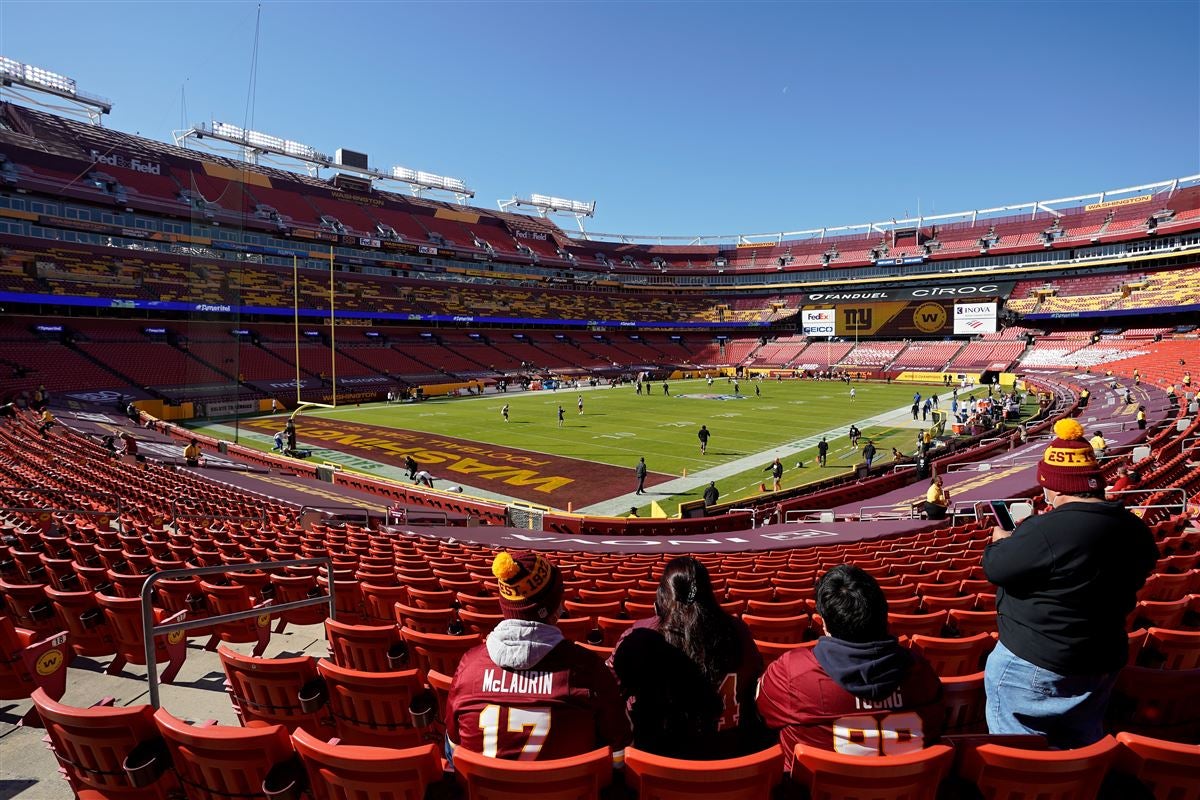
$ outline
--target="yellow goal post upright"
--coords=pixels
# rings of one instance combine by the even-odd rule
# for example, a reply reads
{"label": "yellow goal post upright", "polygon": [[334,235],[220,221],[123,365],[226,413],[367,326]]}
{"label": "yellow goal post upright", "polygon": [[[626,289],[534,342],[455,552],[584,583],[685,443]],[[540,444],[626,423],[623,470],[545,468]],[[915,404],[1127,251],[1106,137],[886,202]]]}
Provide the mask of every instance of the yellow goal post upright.
{"label": "yellow goal post upright", "polygon": [[302,388],[300,345],[298,256],[293,255],[293,301],[295,366],[296,374],[295,378],[296,406],[289,418],[293,419],[304,411],[310,408],[337,408],[336,337],[335,276],[334,263],[334,248],[330,244],[329,253],[329,314],[331,365],[331,383],[332,391],[330,403],[315,401],[304,401],[301,396]]}

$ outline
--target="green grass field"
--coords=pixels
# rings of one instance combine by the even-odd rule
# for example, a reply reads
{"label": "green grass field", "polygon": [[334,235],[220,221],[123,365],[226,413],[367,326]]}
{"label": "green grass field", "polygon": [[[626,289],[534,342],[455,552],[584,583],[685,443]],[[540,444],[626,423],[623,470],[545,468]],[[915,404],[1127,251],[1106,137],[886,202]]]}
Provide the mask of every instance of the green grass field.
{"label": "green grass field", "polygon": [[[711,395],[732,394],[732,387],[721,378],[709,387],[701,380],[671,382],[671,396],[663,396],[660,382],[651,394],[638,396],[632,387],[576,391],[513,393],[473,398],[437,398],[418,404],[390,405],[378,404],[306,411],[306,419],[327,418],[423,432],[614,466],[631,472],[639,457],[644,455],[651,472],[696,478],[691,488],[643,496],[642,514],[653,499],[669,514],[675,514],[680,502],[699,498],[709,478],[715,479],[723,502],[759,493],[760,482],[771,483],[765,468],[779,450],[808,437],[831,431],[829,466],[817,468],[815,444],[785,457],[784,489],[799,486],[853,469],[862,459],[857,449],[851,450],[845,433],[852,422],[860,424],[865,438],[873,438],[878,449],[877,464],[890,460],[891,447],[912,454],[916,431],[908,421],[893,417],[885,423],[863,425],[860,421],[908,406],[916,389],[927,395],[934,387],[905,384],[855,383],[857,398],[851,403],[848,386],[839,382],[765,381],[757,398],[752,381],[742,381],[740,399],[710,399]],[[706,455],[700,453],[696,432],[703,423],[713,432]],[[199,429],[228,439],[229,427],[208,425]],[[262,435],[242,439],[247,445],[270,449]],[[511,423],[502,423],[501,407],[509,403]],[[561,403],[566,413],[563,428],[558,428],[557,409]],[[577,415],[576,399],[582,393],[586,414]],[[633,489],[632,477],[628,486],[617,487],[613,497]]]}

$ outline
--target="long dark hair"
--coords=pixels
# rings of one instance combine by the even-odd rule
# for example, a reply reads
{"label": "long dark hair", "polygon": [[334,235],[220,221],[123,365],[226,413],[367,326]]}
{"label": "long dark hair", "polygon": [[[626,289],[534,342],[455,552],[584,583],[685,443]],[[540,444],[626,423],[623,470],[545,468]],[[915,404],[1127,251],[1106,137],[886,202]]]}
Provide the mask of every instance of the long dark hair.
{"label": "long dark hair", "polygon": [[700,669],[714,687],[737,662],[739,645],[731,617],[721,609],[714,595],[710,578],[706,567],[694,558],[686,556],[674,559],[666,566],[657,591],[655,606],[659,621],[658,629],[664,639],[687,655]]}

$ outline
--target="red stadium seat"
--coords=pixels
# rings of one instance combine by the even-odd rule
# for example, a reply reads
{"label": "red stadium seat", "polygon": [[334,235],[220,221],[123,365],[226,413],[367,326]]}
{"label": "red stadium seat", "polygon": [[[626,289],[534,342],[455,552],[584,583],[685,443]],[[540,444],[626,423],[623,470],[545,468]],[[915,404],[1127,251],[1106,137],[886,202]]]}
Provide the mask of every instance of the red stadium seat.
{"label": "red stadium seat", "polygon": [[943,701],[945,709],[943,734],[966,734],[986,732],[984,674],[982,670],[973,674],[951,677],[940,677],[943,693]]}
{"label": "red stadium seat", "polygon": [[290,731],[299,727],[324,732],[328,727],[328,714],[320,711],[307,711],[302,707],[301,696],[306,688],[318,678],[315,659],[311,656],[269,659],[242,655],[221,644],[217,651],[227,677],[227,687],[235,710],[243,725],[258,722],[283,725]]}
{"label": "red stadium seat", "polygon": [[1116,753],[1117,742],[1107,735],[1097,743],[1078,749],[1054,751],[1026,750],[994,744],[980,744],[964,743],[958,773],[962,778],[987,791],[987,797],[993,800],[1095,800],[1106,772]]}
{"label": "red stadium seat", "polygon": [[[48,697],[40,688],[32,693],[33,703],[45,727],[50,743],[69,784],[77,797],[118,798],[125,800],[168,800],[178,789],[178,783],[165,758],[165,749],[158,755],[157,764],[152,764],[156,742],[161,743],[161,737],[155,725],[153,709],[147,705],[121,707],[103,706],[80,708],[63,705]],[[125,766],[142,768],[136,773],[136,783],[126,771]]]}
{"label": "red stadium seat", "polygon": [[625,766],[628,784],[637,792],[639,800],[698,800],[705,797],[720,798],[724,800],[760,800],[769,797],[782,778],[783,754],[779,747],[775,746],[745,757],[710,761],[695,761],[661,757],[632,748],[625,749]]}
{"label": "red stadium seat", "polygon": [[421,731],[414,727],[409,710],[413,698],[425,689],[417,669],[387,672],[368,672],[345,668],[326,660],[317,661],[317,669],[325,684],[325,695],[328,712],[332,715],[338,738],[347,744],[397,748],[412,747],[421,744]]}
{"label": "red stadium seat", "polygon": [[438,718],[445,723],[445,712],[448,706],[448,695],[453,682],[453,676],[433,670],[426,672],[425,678],[437,701]]}
{"label": "red stadium seat", "polygon": [[947,745],[934,745],[915,752],[890,756],[861,756],[845,755],[797,743],[792,771],[792,779],[805,788],[813,799],[854,798],[869,798],[873,800],[935,800],[940,782],[950,769],[954,751]]}
{"label": "red stadium seat", "polygon": [[1200,685],[1200,669],[1186,670],[1163,670],[1138,666],[1128,666],[1121,670],[1108,707],[1105,724],[1110,732],[1131,732],[1153,737],[1178,741],[1193,741],[1200,738],[1200,694],[1194,688]]}
{"label": "red stadium seat", "polygon": [[75,655],[94,657],[115,655],[116,647],[107,617],[97,601],[94,593],[90,591],[61,591],[47,586],[45,591],[48,598],[58,610],[58,615],[63,621],[70,636],[71,647]]}
{"label": "red stadium seat", "polygon": [[746,613],[742,615],[741,619],[751,631],[754,639],[758,641],[788,644],[801,642],[809,628],[810,619],[807,614],[789,617],[760,617]]}
{"label": "red stadium seat", "polygon": [[331,656],[334,662],[345,668],[374,672],[386,672],[402,668],[407,656],[407,649],[396,625],[350,625],[334,620],[325,620],[325,629]]}
{"label": "red stadium seat", "polygon": [[934,613],[922,614],[906,614],[888,613],[888,626],[891,634],[897,636],[907,635],[905,636],[921,635],[935,637],[942,637],[948,616],[947,610]]}
{"label": "red stadium seat", "polygon": [[288,733],[282,725],[267,725],[245,728],[211,725],[191,725],[162,709],[154,713],[154,722],[166,742],[174,769],[187,800],[227,800],[231,797],[263,798],[263,784],[274,766],[288,761],[294,753]]}
{"label": "red stadium seat", "polygon": [[409,649],[412,665],[418,668],[424,673],[434,670],[453,675],[463,655],[472,648],[481,643],[482,639],[478,634],[451,635],[420,632],[406,627],[401,629],[401,633]]}
{"label": "red stadium seat", "polygon": [[381,625],[395,621],[394,607],[397,602],[408,604],[408,592],[407,587],[398,585],[382,585],[365,582],[360,584],[360,588],[363,599],[363,614],[366,624],[373,625]]}
{"label": "red stadium seat", "polygon": [[1200,631],[1183,631],[1151,627],[1148,631],[1138,662],[1144,666],[1159,666],[1164,669],[1175,670],[1192,670],[1200,668]]}
{"label": "red stadium seat", "polygon": [[909,638],[908,646],[913,650],[921,653],[940,677],[955,677],[973,674],[981,670],[987,655],[995,646],[996,640],[990,633],[982,633],[962,638],[946,638],[915,635]]}
{"label": "red stadium seat", "polygon": [[503,615],[498,613],[479,613],[461,607],[458,611],[458,619],[463,625],[467,632],[474,633],[485,636],[493,630],[503,619]]}
{"label": "red stadium seat", "polygon": [[427,744],[402,750],[382,747],[327,743],[302,730],[297,730],[292,737],[292,743],[307,775],[307,787],[315,800],[424,800],[428,788],[439,781],[444,773],[436,746]]}
{"label": "red stadium seat", "polygon": [[[143,629],[141,600],[137,598],[118,598],[96,593],[96,601],[104,609],[112,631],[117,654],[106,670],[109,675],[118,674],[126,664],[145,665],[145,646]],[[169,662],[168,666],[159,676],[160,682],[170,683],[181,668],[187,653],[186,638],[182,633],[155,636],[155,663]],[[167,612],[155,608],[152,613],[156,625],[168,624],[179,620],[187,612],[180,612],[167,616]]]}
{"label": "red stadium seat", "polygon": [[1162,740],[1130,733],[1120,733],[1116,737],[1119,746],[1113,766],[1113,772],[1120,776],[1137,781],[1142,788],[1151,792],[1155,800],[1200,800],[1200,746]]}
{"label": "red stadium seat", "polygon": [[460,747],[453,754],[454,769],[457,778],[471,800],[597,800],[601,789],[609,785],[612,775],[612,754],[608,748],[603,748],[575,757],[542,761],[523,761],[498,759],[467,751]]}
{"label": "red stadium seat", "polygon": [[412,630],[435,634],[445,634],[456,616],[455,610],[451,608],[433,609],[423,609],[410,606],[397,601],[394,605],[395,620],[403,626]]}

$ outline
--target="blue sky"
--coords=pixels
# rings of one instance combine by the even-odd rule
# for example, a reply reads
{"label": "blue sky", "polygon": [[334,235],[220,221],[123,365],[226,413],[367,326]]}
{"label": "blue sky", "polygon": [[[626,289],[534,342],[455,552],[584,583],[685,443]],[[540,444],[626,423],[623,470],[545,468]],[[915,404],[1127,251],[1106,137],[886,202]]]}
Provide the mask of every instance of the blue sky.
{"label": "blue sky", "polygon": [[[1200,172],[1200,2],[1130,3],[374,3],[264,2],[252,127],[332,152],[340,146],[368,151],[374,166],[402,165],[465,179],[478,192],[475,203],[494,208],[496,199],[535,192],[599,202],[593,231],[687,236],[787,230],[887,219],[920,210],[948,212],[1121,187]],[[75,77],[83,89],[114,100],[111,127],[165,140],[181,121],[181,86],[186,85],[188,121],[245,122],[255,3],[0,1],[0,54]]]}

